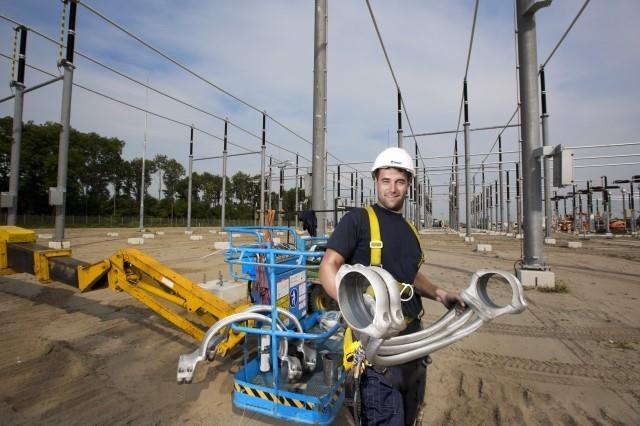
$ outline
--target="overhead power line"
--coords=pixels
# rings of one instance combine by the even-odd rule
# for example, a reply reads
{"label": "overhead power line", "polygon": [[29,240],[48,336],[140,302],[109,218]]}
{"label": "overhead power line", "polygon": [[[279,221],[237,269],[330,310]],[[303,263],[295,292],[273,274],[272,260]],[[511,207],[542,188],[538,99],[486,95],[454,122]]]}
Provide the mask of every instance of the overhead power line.
{"label": "overhead power line", "polygon": [[89,5],[84,1],[78,0],[78,3],[97,16],[126,34],[143,45],[156,53],[201,81],[230,97],[249,108],[261,114],[264,114],[275,123],[308,144],[312,144],[312,142],[302,136],[270,115],[240,98],[236,96],[179,62],[133,33]]}
{"label": "overhead power line", "polygon": [[[224,139],[203,129],[197,127],[190,124],[153,111],[146,108],[140,107],[125,101],[118,99],[106,94],[78,83],[74,82],[73,85],[79,88],[94,94],[139,111],[147,113],[161,119],[183,126],[190,128],[192,127],[197,131],[220,141],[224,141]],[[26,66],[37,71],[52,77],[57,77],[56,75],[40,68],[26,63]],[[249,152],[254,151],[234,142],[228,141],[229,144]],[[0,56],[5,58],[11,60],[11,56],[4,53],[0,53]]]}
{"label": "overhead power line", "polygon": [[[476,27],[478,7],[479,7],[479,0],[475,0],[474,11],[472,22],[472,27],[471,31],[469,44],[468,49],[464,75],[463,82],[466,82],[468,74],[468,70],[470,62],[471,54],[473,46],[473,41]],[[463,93],[461,93],[460,102],[459,112],[456,129],[455,135],[455,139],[457,139],[460,129],[460,124],[461,120],[464,101],[464,87],[463,89]],[[452,161],[452,166],[455,161],[455,157]]]}
{"label": "overhead power line", "polygon": [[555,53],[570,31],[588,4],[589,4],[590,0],[586,0],[568,27],[551,52],[547,58],[541,66],[541,68],[545,68],[547,64],[551,58]]}
{"label": "overhead power line", "polygon": [[[198,107],[164,92],[125,74],[81,52],[74,50],[77,55],[122,77],[151,90],[174,101],[217,119],[224,121],[225,119],[215,114]],[[54,44],[59,45],[59,42],[34,28],[27,26],[4,15],[0,15],[0,18],[12,23],[23,26],[33,33]],[[266,139],[266,143],[287,152],[298,156],[311,164],[311,160],[303,155],[283,147]],[[227,118],[230,125],[260,140],[261,136],[257,135],[250,131],[238,125]],[[337,161],[342,163],[344,161],[328,151],[327,154]],[[264,113],[268,118],[275,122],[277,121],[268,114]],[[156,114],[149,112],[153,115],[157,115]],[[351,168],[355,171],[357,169]],[[37,70],[42,72],[42,70]]]}
{"label": "overhead power line", "polygon": [[[447,131],[442,131],[432,132],[420,133],[413,135],[407,135],[403,137],[417,136],[415,137],[432,136],[437,135],[450,134],[458,132],[458,130],[449,130]],[[468,129],[470,132],[483,131],[488,130],[501,129],[505,128],[504,124],[497,126],[489,126],[473,128]],[[510,125],[505,127],[517,127],[519,125]]]}
{"label": "overhead power line", "polygon": [[[398,93],[402,93],[398,81],[396,77],[392,66],[385,46],[378,27],[376,19],[370,4],[370,0],[365,0],[373,24],[379,41],[385,57],[387,64],[391,74]],[[415,133],[412,126],[404,99],[401,95],[400,98],[404,113],[412,135]],[[418,157],[421,157],[420,151],[415,136],[413,138]],[[422,166],[425,166],[424,161]]]}
{"label": "overhead power line", "polygon": [[[185,101],[160,90],[123,73],[81,52],[74,50],[77,55],[122,77],[139,85],[155,92],[172,100],[197,111],[215,118],[224,122],[225,119],[213,113],[191,104]],[[54,44],[59,45],[58,41],[35,29],[20,23],[4,15],[0,15],[0,18],[17,25],[21,25],[31,32]],[[294,155],[297,155],[306,161],[311,162],[309,158],[292,151],[267,139],[265,142],[274,147],[282,150]],[[259,140],[263,138],[233,122],[227,118],[226,120],[230,125]],[[85,87],[77,86],[92,92],[133,108],[144,110],[122,101],[120,101],[107,95]],[[169,117],[160,116],[156,113],[148,112],[152,115],[172,121]],[[38,71],[48,73],[40,69],[35,68]]]}

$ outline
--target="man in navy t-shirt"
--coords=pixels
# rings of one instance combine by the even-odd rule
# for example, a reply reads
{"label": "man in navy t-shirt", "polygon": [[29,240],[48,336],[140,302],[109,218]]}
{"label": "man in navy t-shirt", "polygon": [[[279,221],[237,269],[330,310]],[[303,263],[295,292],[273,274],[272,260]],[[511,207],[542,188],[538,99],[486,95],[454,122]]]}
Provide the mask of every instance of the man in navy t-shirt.
{"label": "man in navy t-shirt", "polygon": [[[423,256],[417,236],[402,216],[402,208],[414,172],[413,161],[407,152],[400,148],[388,148],[378,155],[372,169],[378,199],[373,208],[379,224],[382,247],[381,266],[400,283],[413,283],[413,297],[402,303],[403,314],[412,320],[401,334],[412,333],[421,329],[420,320],[422,312],[421,296],[441,302],[448,310],[457,304],[464,307],[464,302],[458,294],[439,288],[419,272]],[[362,410],[360,414],[363,424],[412,425],[423,401],[426,382],[426,359],[421,359],[401,365],[387,368],[367,367],[361,381]],[[327,244],[327,250],[320,266],[319,276],[323,287],[330,297],[337,300],[336,272],[344,264],[354,264],[371,265],[371,234],[368,213],[363,209],[355,209],[345,215],[335,228]]]}

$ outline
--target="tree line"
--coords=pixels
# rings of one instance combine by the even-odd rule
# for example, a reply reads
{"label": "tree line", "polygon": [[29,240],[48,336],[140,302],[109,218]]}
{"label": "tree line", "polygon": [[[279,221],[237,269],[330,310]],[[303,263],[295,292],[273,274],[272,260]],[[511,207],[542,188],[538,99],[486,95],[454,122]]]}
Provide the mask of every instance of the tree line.
{"label": "tree line", "polygon": [[[127,160],[121,156],[126,141],[101,136],[95,133],[85,133],[72,129],[70,135],[66,205],[66,215],[105,216],[134,216],[139,214],[141,188],[142,158]],[[21,147],[18,210],[18,214],[36,215],[54,214],[54,208],[48,204],[48,188],[56,186],[60,125],[56,123],[35,124],[30,121],[23,124]],[[145,161],[145,215],[166,218],[178,218],[187,216],[188,175],[183,165],[174,159],[160,154]],[[226,200],[225,217],[229,219],[253,220],[260,203],[260,176],[237,172],[226,180]],[[206,172],[201,173],[193,172],[192,177],[192,218],[208,219],[221,217],[222,176]],[[10,160],[13,119],[7,116],[0,119],[0,190],[7,191],[9,186]],[[283,192],[283,211],[294,212],[295,188]],[[158,193],[151,194],[148,189],[155,174],[160,182]],[[272,193],[272,209],[277,209],[277,193]],[[300,200],[304,200],[304,190],[299,193]],[[288,216],[293,220],[293,212]]]}

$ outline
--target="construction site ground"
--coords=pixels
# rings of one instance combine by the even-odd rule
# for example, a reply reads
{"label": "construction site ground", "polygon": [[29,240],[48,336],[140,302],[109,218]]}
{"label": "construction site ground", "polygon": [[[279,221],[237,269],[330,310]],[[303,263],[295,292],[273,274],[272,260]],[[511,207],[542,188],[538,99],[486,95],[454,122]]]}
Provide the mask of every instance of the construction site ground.
{"label": "construction site ground", "polygon": [[[499,318],[465,339],[432,355],[422,425],[462,424],[555,424],[634,425],[640,422],[640,240],[628,237],[579,239],[573,235],[556,234],[557,246],[545,246],[545,255],[560,289],[554,292],[525,291],[529,309],[523,314]],[[0,425],[42,424],[88,425],[97,424],[174,424],[233,425],[284,424],[270,418],[232,407],[233,374],[242,366],[242,352],[239,347],[223,359],[199,366],[192,385],[178,385],[175,379],[178,356],[194,350],[198,343],[126,294],[102,289],[83,294],[61,283],[39,284],[32,275],[20,274],[0,277]],[[492,267],[512,272],[521,252],[521,240],[505,236],[474,235],[474,243],[466,243],[457,234],[432,231],[421,236],[428,260],[421,270],[439,286],[462,291],[475,270]],[[213,249],[213,243],[223,239],[203,228],[193,230],[205,238],[192,242],[182,229],[164,229],[165,234],[146,241],[139,249],[196,282],[230,276],[221,251]],[[67,229],[75,258],[91,262],[102,259],[127,246],[127,237],[141,236],[135,229]],[[425,299],[424,325],[437,320],[445,308]],[[491,289],[496,299],[509,300],[510,290],[506,287]],[[354,424],[344,407],[335,424]],[[476,243],[492,244],[492,251],[484,253],[473,251]],[[582,241],[583,248],[566,248],[566,241]],[[106,237],[107,232],[119,232],[119,237]]]}

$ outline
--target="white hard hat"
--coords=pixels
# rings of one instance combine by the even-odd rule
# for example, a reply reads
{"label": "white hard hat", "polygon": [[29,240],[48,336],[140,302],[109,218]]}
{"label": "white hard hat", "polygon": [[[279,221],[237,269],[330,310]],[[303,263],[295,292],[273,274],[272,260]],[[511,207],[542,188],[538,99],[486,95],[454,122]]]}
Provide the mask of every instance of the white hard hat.
{"label": "white hard hat", "polygon": [[412,158],[404,149],[397,147],[392,147],[386,149],[379,154],[376,159],[371,170],[375,178],[375,171],[381,168],[387,168],[391,167],[401,169],[407,171],[412,178],[415,174],[415,171]]}

